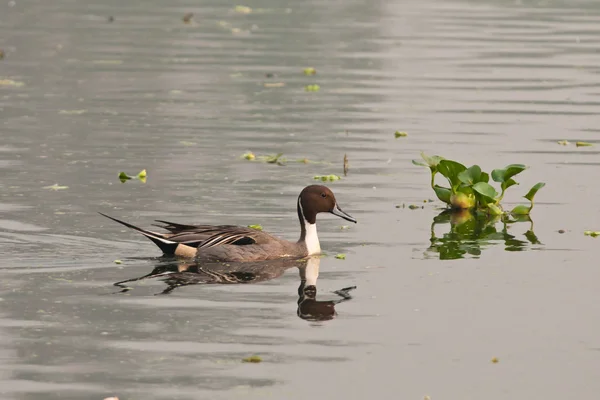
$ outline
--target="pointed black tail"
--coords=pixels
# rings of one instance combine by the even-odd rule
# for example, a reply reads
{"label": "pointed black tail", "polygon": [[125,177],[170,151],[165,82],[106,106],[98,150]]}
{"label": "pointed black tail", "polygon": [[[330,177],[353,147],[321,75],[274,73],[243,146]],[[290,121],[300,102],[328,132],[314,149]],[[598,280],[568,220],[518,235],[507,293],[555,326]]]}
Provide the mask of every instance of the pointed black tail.
{"label": "pointed black tail", "polygon": [[108,218],[127,227],[139,232],[155,243],[162,251],[165,255],[174,255],[176,249],[179,244],[177,242],[171,241],[165,238],[162,234],[149,231],[143,229],[135,226],[124,221],[120,220],[99,212],[99,214]]}

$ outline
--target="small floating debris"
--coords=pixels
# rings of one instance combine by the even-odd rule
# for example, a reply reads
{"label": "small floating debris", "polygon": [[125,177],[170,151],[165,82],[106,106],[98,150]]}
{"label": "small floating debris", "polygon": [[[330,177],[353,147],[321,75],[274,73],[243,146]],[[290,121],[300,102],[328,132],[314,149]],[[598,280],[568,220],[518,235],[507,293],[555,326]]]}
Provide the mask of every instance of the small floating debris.
{"label": "small floating debris", "polygon": [[252,13],[252,9],[249,7],[241,5],[237,5],[234,9],[235,12],[243,14],[248,14]]}
{"label": "small floating debris", "polygon": [[107,22],[111,23],[115,21],[115,20],[114,16],[108,16],[107,21]]}
{"label": "small floating debris", "polygon": [[242,362],[247,363],[258,363],[262,362],[262,358],[260,356],[255,355],[242,359]]}
{"label": "small floating debris", "polygon": [[317,73],[316,69],[312,67],[308,67],[303,70],[304,74],[304,75],[311,76],[316,74]]}
{"label": "small floating debris", "polygon": [[267,82],[262,85],[266,88],[274,88],[285,87],[286,84],[283,82]]}
{"label": "small floating debris", "polygon": [[332,174],[330,175],[317,175],[312,178],[316,180],[327,181],[331,181],[329,182],[340,180],[341,178],[341,177],[337,175]]}
{"label": "small floating debris", "polygon": [[563,140],[556,142],[560,145],[566,146],[570,144],[570,142],[566,140]]}
{"label": "small floating debris", "polygon": [[563,229],[559,229],[557,232],[560,234],[564,234],[566,231]]}
{"label": "small floating debris", "polygon": [[43,187],[44,189],[48,189],[56,191],[60,190],[64,190],[70,188],[67,186],[61,186],[56,183],[53,185]]}
{"label": "small floating debris", "polygon": [[600,231],[585,231],[584,234],[585,236],[596,237],[600,236]]}
{"label": "small floating debris", "polygon": [[3,49],[0,49],[0,60],[4,58],[5,57],[5,53]]}
{"label": "small floating debris", "polygon": [[589,147],[594,145],[591,143],[581,141],[577,141],[579,142],[576,142],[576,146],[579,147]]}
{"label": "small floating debris", "polygon": [[406,137],[409,135],[405,132],[400,131],[396,131],[394,134],[395,138]]}
{"label": "small floating debris", "polygon": [[305,91],[310,92],[318,92],[320,90],[320,86],[317,84],[312,84],[310,85],[306,85],[305,87]]}
{"label": "small floating debris", "polygon": [[337,254],[334,256],[336,259],[345,260],[346,258],[346,254],[340,253],[341,254]]}
{"label": "small floating debris", "polygon": [[6,86],[21,87],[25,85],[24,82],[16,81],[8,79],[0,79],[0,86]]}
{"label": "small floating debris", "polygon": [[272,73],[266,73],[265,76],[267,78],[273,78],[275,75]]}
{"label": "small floating debris", "polygon": [[59,113],[61,115],[81,115],[86,113],[88,111],[84,109],[80,109],[78,110],[60,110]]}
{"label": "small floating debris", "polygon": [[253,152],[248,152],[242,155],[242,156],[244,159],[252,161],[256,159],[256,157]]}
{"label": "small floating debris", "polygon": [[259,224],[255,224],[253,225],[249,225],[246,227],[260,231],[263,231],[263,227]]}
{"label": "small floating debris", "polygon": [[499,361],[500,360],[496,357],[493,357],[491,360],[492,363],[498,363]]}
{"label": "small floating debris", "polygon": [[123,263],[122,262],[121,260],[114,260],[114,263],[119,265]]}
{"label": "small floating debris", "polygon": [[182,21],[186,24],[190,24],[194,15],[194,14],[190,12],[188,13],[187,13],[183,16]]}
{"label": "small floating debris", "polygon": [[145,169],[141,171],[135,176],[131,176],[127,174],[124,172],[120,172],[118,176],[119,180],[123,183],[128,180],[135,179],[139,179],[142,183],[146,183],[147,177],[147,173]]}
{"label": "small floating debris", "polygon": [[407,207],[412,210],[423,208],[423,206],[413,205],[415,204],[411,204]]}

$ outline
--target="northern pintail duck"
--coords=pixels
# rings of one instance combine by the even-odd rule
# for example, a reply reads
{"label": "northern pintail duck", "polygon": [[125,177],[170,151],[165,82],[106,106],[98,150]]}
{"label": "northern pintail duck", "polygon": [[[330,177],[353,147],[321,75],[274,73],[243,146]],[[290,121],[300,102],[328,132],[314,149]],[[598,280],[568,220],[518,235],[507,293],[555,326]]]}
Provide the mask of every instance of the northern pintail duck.
{"label": "northern pintail duck", "polygon": [[296,242],[291,242],[251,228],[231,225],[187,225],[158,220],[162,225],[156,225],[170,232],[166,233],[159,233],[140,228],[102,213],[100,214],[139,232],[151,240],[162,250],[165,255],[171,255],[194,258],[200,262],[238,262],[270,260],[280,258],[300,258],[320,254],[321,250],[316,227],[316,217],[318,213],[329,212],[346,220],[356,223],[355,219],[338,207],[334,194],[329,188],[319,185],[311,185],[304,188],[297,199],[297,211],[301,230],[300,239]]}

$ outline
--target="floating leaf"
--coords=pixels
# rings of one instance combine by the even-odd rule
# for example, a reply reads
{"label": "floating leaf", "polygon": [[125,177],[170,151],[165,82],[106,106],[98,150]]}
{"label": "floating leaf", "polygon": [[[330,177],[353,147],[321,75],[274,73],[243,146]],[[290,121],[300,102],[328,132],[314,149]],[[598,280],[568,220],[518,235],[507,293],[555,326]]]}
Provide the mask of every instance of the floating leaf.
{"label": "floating leaf", "polygon": [[183,16],[182,21],[187,24],[191,23],[194,15],[194,14],[190,12],[188,13],[187,13]]}
{"label": "floating leaf", "polygon": [[565,146],[569,144],[570,143],[566,140],[564,140],[556,142],[560,145],[561,145]]}
{"label": "floating leaf", "polygon": [[316,73],[316,69],[312,67],[308,67],[303,70],[304,74],[305,75],[309,76],[317,74]]}
{"label": "floating leaf", "polygon": [[411,204],[407,207],[412,210],[423,208],[421,207],[423,206],[413,205],[415,204]]}
{"label": "floating leaf", "polygon": [[258,363],[262,362],[262,358],[256,355],[255,355],[242,359],[242,362],[247,363]]}
{"label": "floating leaf", "polygon": [[123,183],[127,180],[133,179],[134,178],[128,175],[124,172],[121,171],[118,176],[119,180]]}
{"label": "floating leaf", "polygon": [[579,147],[589,147],[594,145],[591,143],[579,141],[577,143],[576,141],[576,146]]}
{"label": "floating leaf", "polygon": [[48,186],[43,187],[44,189],[48,189],[56,191],[60,190],[64,190],[70,188],[67,186],[61,186],[56,183],[55,184]]}
{"label": "floating leaf", "polygon": [[234,8],[235,12],[236,12],[244,14],[248,14],[252,13],[252,9],[249,7],[241,5],[238,5]]}
{"label": "floating leaf", "polygon": [[336,254],[335,257],[337,259],[345,260],[346,258],[346,254],[340,253],[338,254]]}
{"label": "floating leaf", "polygon": [[323,176],[317,175],[312,178],[316,180],[327,181],[336,181],[341,179],[341,177],[337,175],[332,174],[330,175],[325,175]]}
{"label": "floating leaf", "polygon": [[502,169],[494,169],[491,174],[492,178],[495,182],[505,182],[514,176],[520,173],[529,167],[525,165],[521,164],[511,164]]}
{"label": "floating leaf", "polygon": [[254,229],[260,231],[264,230],[263,229],[263,228],[260,224],[256,224],[254,225],[248,225],[248,228]]}
{"label": "floating leaf", "polygon": [[252,152],[248,152],[244,154],[243,153],[242,157],[247,160],[251,160],[249,161],[255,160],[256,156]]}
{"label": "floating leaf", "polygon": [[409,135],[405,132],[397,131],[394,134],[395,138],[406,137]]}
{"label": "floating leaf", "polygon": [[596,237],[600,236],[600,231],[586,231],[585,230],[584,235],[594,237]]}
{"label": "floating leaf", "polygon": [[275,164],[273,163],[278,163],[283,153],[279,153],[275,155],[269,155],[265,157],[265,161],[268,163],[270,163]]}
{"label": "floating leaf", "polygon": [[137,178],[144,183],[146,183],[147,175],[147,173],[146,168],[138,173]]}
{"label": "floating leaf", "polygon": [[117,259],[118,260],[114,260],[114,263],[117,264],[122,264],[122,261]]}
{"label": "floating leaf", "polygon": [[0,79],[0,86],[8,86],[21,87],[25,85],[24,82],[21,82],[8,79]]}
{"label": "floating leaf", "polygon": [[496,357],[493,357],[491,360],[492,363],[498,363],[499,361],[500,360]]}
{"label": "floating leaf", "polygon": [[316,92],[320,90],[320,86],[317,84],[312,84],[310,85],[306,85],[305,87],[305,91],[310,92]]}
{"label": "floating leaf", "polygon": [[533,199],[536,194],[539,190],[545,186],[545,183],[541,182],[535,184],[524,197],[525,198],[530,201],[533,202]]}

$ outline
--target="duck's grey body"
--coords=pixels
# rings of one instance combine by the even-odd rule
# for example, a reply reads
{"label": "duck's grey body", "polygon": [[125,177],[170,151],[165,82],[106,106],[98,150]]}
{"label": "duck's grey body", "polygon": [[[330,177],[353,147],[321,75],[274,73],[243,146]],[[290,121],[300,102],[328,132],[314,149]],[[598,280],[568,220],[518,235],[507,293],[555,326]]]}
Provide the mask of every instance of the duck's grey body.
{"label": "duck's grey body", "polygon": [[316,185],[312,185],[305,188],[298,198],[297,208],[301,229],[301,234],[298,242],[291,242],[251,228],[228,225],[187,225],[158,220],[161,228],[166,229],[169,233],[159,233],[145,230],[104,214],[104,216],[140,232],[157,244],[165,254],[193,258],[200,262],[246,262],[270,260],[281,258],[300,258],[320,254],[321,250],[316,229],[316,214],[320,212],[329,212],[353,222],[357,221],[338,207],[333,193],[327,187]]}

